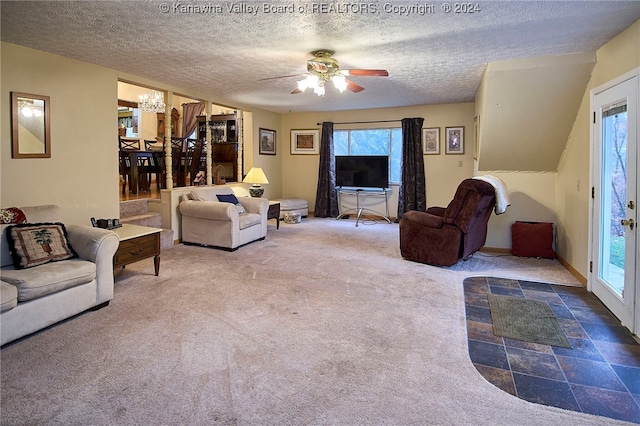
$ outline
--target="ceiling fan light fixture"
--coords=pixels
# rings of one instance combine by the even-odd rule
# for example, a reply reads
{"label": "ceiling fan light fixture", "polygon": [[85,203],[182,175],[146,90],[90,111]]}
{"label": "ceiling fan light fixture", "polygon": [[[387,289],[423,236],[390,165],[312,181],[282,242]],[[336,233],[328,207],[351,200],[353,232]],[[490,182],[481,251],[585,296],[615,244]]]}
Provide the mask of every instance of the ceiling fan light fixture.
{"label": "ceiling fan light fixture", "polygon": [[307,83],[307,87],[314,88],[319,86],[319,77],[316,75],[311,74],[306,77]]}
{"label": "ceiling fan light fixture", "polygon": [[[312,52],[314,58],[307,60],[307,74],[303,80],[297,81],[297,88],[290,92],[296,94],[304,92],[310,88],[319,96],[325,96],[325,85],[328,81],[332,81],[335,88],[341,93],[348,90],[354,93],[358,93],[364,90],[364,87],[346,78],[350,76],[378,76],[385,77],[389,75],[388,71],[381,69],[349,69],[341,70],[338,61],[332,57],[334,52],[329,50],[322,49]],[[269,80],[273,79],[295,77],[300,76],[298,75],[290,75],[261,79],[260,80]]]}
{"label": "ceiling fan light fixture", "polygon": [[297,86],[299,90],[304,92],[309,86],[308,85],[308,81],[309,80],[305,79],[297,82]]}
{"label": "ceiling fan light fixture", "polygon": [[318,96],[324,96],[325,92],[324,84],[324,80],[321,80],[317,75],[311,74],[304,79],[297,82],[298,90],[303,91],[310,87]]}
{"label": "ceiling fan light fixture", "polygon": [[334,85],[339,91],[340,93],[344,92],[347,88],[347,84],[346,79],[344,75],[335,75],[331,77],[331,79]]}

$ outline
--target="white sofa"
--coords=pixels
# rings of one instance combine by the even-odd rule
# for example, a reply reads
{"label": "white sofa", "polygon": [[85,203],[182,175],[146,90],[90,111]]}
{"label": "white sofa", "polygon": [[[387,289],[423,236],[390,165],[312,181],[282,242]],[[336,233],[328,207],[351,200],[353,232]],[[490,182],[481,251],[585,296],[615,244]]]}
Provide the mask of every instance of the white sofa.
{"label": "white sofa", "polygon": [[217,195],[235,195],[231,187],[222,185],[195,188],[188,194],[184,196],[178,208],[181,214],[181,238],[183,243],[209,246],[231,250],[235,250],[239,247],[254,241],[264,239],[267,232],[267,220],[269,204],[267,199],[246,197],[237,197],[238,202],[244,207],[245,213],[240,213],[237,207],[232,203],[219,201]]}
{"label": "white sofa", "polygon": [[[1,225],[0,270],[0,346],[89,309],[106,306],[114,296],[113,257],[119,246],[119,240],[116,234],[107,230],[87,226],[66,224],[68,241],[78,257],[21,269],[14,268],[7,241],[6,232],[8,225]],[[20,207],[29,223],[61,222],[59,209],[55,204],[30,207]]]}

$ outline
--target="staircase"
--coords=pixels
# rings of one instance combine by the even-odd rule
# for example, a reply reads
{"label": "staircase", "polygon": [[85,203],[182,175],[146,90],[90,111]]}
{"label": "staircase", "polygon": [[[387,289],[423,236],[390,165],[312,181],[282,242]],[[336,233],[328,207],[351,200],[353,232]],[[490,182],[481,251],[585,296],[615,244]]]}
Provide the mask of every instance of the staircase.
{"label": "staircase", "polygon": [[[149,210],[149,203],[157,203],[157,200],[143,199],[120,202],[120,222],[124,224],[133,224],[158,228],[162,228],[162,218],[160,213],[154,212]],[[170,229],[162,229],[160,237],[161,250],[167,249],[173,247],[174,230]]]}

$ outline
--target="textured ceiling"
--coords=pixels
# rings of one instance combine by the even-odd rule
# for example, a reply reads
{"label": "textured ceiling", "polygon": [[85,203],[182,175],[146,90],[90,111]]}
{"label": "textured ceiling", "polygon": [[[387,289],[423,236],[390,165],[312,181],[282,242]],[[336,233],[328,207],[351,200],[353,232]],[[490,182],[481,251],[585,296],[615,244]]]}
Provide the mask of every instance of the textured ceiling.
{"label": "textured ceiling", "polygon": [[[190,1],[3,1],[1,5],[1,39],[5,41],[100,65],[184,89],[187,95],[241,108],[255,107],[277,112],[342,110],[473,101],[487,62],[589,51],[595,50],[640,18],[640,1],[479,1],[473,13],[444,12],[456,3],[401,1],[275,2]],[[353,81],[365,87],[361,93],[339,93],[330,86],[324,99],[308,92],[291,96],[297,78],[257,81],[263,78],[304,73],[310,52],[321,48],[334,50],[342,68],[381,68],[389,71],[389,77],[352,77]],[[429,5],[427,13],[399,8]],[[274,7],[289,9],[278,11]]]}

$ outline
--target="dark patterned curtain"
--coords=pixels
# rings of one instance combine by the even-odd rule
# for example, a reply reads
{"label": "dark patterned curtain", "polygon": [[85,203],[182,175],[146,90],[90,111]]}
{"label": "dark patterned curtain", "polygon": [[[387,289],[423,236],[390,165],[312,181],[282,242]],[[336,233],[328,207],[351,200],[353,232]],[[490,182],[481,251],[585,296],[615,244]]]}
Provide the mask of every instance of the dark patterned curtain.
{"label": "dark patterned curtain", "polygon": [[401,169],[401,176],[399,188],[397,222],[401,219],[403,214],[409,210],[426,211],[426,189],[421,136],[421,132],[424,118],[404,118],[402,121],[402,133],[403,141]]}
{"label": "dark patterned curtain", "polygon": [[316,197],[314,212],[314,217],[338,217],[338,210],[337,197],[335,188],[336,184],[335,163],[333,139],[333,122],[323,122],[320,146],[320,159]]}

